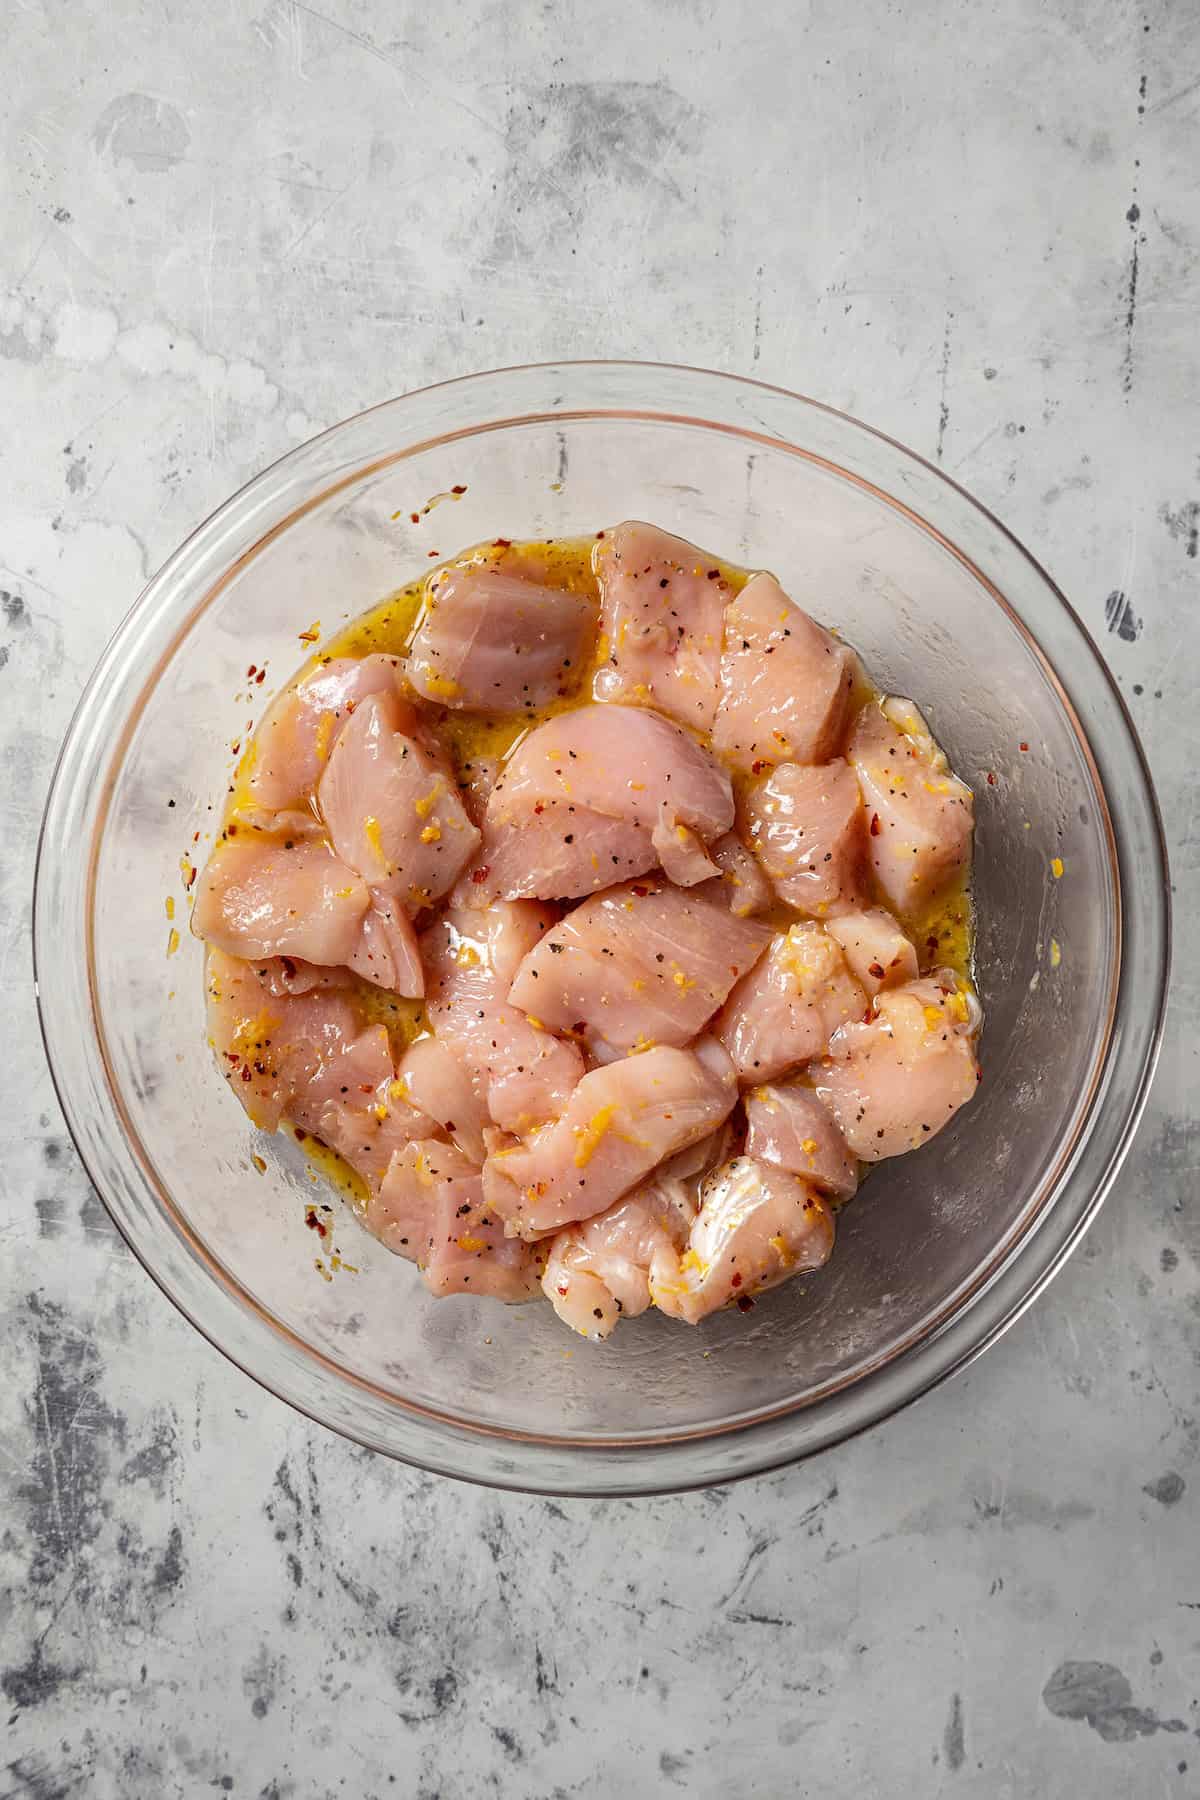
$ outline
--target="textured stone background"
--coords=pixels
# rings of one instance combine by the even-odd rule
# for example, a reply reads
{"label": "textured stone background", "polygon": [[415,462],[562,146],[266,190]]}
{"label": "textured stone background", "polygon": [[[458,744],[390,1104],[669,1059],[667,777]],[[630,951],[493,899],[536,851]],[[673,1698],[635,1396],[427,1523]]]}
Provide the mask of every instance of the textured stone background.
{"label": "textured stone background", "polygon": [[[1197,1094],[1197,548],[1200,529],[1199,21],[1195,4],[1012,0],[993,5],[700,0],[408,3],[10,0],[4,10],[0,266],[0,958],[6,1074],[0,1121],[0,1660],[3,1796],[514,1796],[1143,1796],[1200,1794],[1200,1321]],[[1161,785],[1182,912],[1173,1020],[1157,1090],[1124,1177],[1081,1253],[1032,1313],[973,1371],[892,1424],[810,1466],[730,1491],[610,1506],[491,1496],[389,1467],[288,1414],[197,1340],[130,1260],[71,1154],[37,1047],[27,948],[34,834],[58,738],[101,644],[146,577],[193,523],[267,460],[339,417],[405,388],[477,367],[574,353],[666,357],[761,375],[856,412],[938,460],[1030,542],[1091,624],[1131,702]]]}

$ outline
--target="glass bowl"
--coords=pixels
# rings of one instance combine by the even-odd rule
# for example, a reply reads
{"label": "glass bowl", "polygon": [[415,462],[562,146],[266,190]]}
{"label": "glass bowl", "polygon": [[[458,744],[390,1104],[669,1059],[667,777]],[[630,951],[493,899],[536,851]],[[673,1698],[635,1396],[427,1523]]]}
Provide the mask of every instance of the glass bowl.
{"label": "glass bowl", "polygon": [[[1091,640],[1043,570],[998,522],[934,468],[873,430],[808,399],[744,380],[679,367],[578,362],[481,374],[405,396],[336,426],[258,476],[191,536],[146,588],[103,655],[66,738],[43,822],[35,906],[35,951],[43,1032],[59,1095],[81,1157],[120,1230],[152,1276],[202,1333],[275,1395],[362,1444],[429,1469],[500,1486],[596,1495],[668,1490],[720,1481],[804,1457],[888,1415],[981,1352],[1029,1303],[1077,1242],[1114,1179],[1146,1094],[1159,1039],[1168,967],[1167,867],[1154,796],[1132,724]],[[189,935],[181,863],[203,860],[247,722],[307,653],[298,635],[319,619],[323,635],[430,564],[477,540],[585,533],[634,514],[744,563],[773,570],[799,602],[842,630],[886,689],[914,696],[977,798],[978,975],[987,1011],[980,1096],[920,1153],[882,1166],[844,1214],[829,1268],[693,1330],[651,1312],[596,1346],[570,1336],[548,1308],[429,1299],[411,1266],[390,1256],[346,1215],[335,1236],[351,1271],[321,1278],[304,1208],[317,1195],[297,1145],[254,1132],[217,1073],[205,1041],[200,945]],[[170,957],[166,898],[173,895],[180,942]]]}

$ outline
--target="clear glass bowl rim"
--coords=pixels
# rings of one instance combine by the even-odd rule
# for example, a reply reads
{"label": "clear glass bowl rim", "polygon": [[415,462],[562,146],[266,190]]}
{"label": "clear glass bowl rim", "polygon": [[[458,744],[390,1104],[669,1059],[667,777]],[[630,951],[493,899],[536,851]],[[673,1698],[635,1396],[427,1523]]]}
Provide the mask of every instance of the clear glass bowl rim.
{"label": "clear glass bowl rim", "polygon": [[[34,891],[34,972],[40,1024],[54,1086],[80,1157],[114,1222],[145,1269],[194,1327],[251,1378],[307,1416],[374,1450],[453,1477],[526,1491],[604,1495],[673,1491],[757,1473],[812,1455],[882,1420],[973,1361],[1030,1306],[1082,1238],[1119,1172],[1147,1096],[1160,1049],[1170,967],[1170,907],[1166,847],[1153,785],[1137,734],[1116,683],[1077,614],[1041,565],[1001,522],[944,472],[886,434],[813,398],[735,375],[674,364],[585,360],[525,365],[480,372],[399,395],[340,422],[265,468],[212,513],[151,578],[113,635],[81,697],[58,758],[39,834]],[[155,1178],[122,1129],[122,1103],[107,1075],[91,970],[90,920],[83,905],[99,853],[106,800],[88,838],[87,880],[73,884],[63,869],[66,822],[98,811],[83,795],[87,778],[106,795],[145,696],[164,661],[239,564],[306,511],[367,474],[440,440],[406,435],[404,414],[444,395],[499,395],[484,417],[443,436],[445,442],[538,417],[625,416],[756,434],[705,416],[737,391],[797,416],[819,415],[826,429],[887,448],[939,498],[986,522],[1010,564],[1035,577],[1056,627],[1085,661],[1091,703],[1108,709],[1094,737],[1085,732],[1068,681],[1000,589],[936,524],[883,488],[877,494],[948,546],[1014,620],[1047,671],[1075,730],[1105,802],[1118,906],[1118,974],[1113,1025],[1089,1110],[1038,1216],[997,1267],[934,1330],[840,1391],[745,1424],[626,1444],[540,1439],[436,1417],[393,1401],[400,1437],[359,1401],[362,1380],[302,1345],[282,1324],[232,1290],[212,1312],[224,1277],[194,1240],[195,1292],[166,1274],[137,1203]],[[172,614],[168,646],[144,677],[105,757],[109,774],[94,781],[107,681]],[[84,1115],[64,1066],[70,1033],[81,1033],[93,1077],[101,1063],[110,1112],[99,1135]],[[368,460],[329,465],[336,446],[395,420],[392,448]],[[649,402],[656,380],[694,395],[697,410],[681,414]],[[41,979],[43,943],[68,956],[82,980]],[[222,551],[259,514],[262,532],[221,570]],[[765,440],[810,460],[827,460],[803,446],[803,430]],[[541,413],[510,408],[530,383],[538,390]],[[157,1193],[164,1230],[181,1230],[168,1195]],[[835,470],[869,489],[873,482],[835,462]],[[641,404],[611,405],[626,382],[630,392]],[[1134,936],[1143,982],[1131,981]],[[179,601],[200,587],[201,597],[179,614]],[[286,1339],[301,1358],[280,1354]]]}

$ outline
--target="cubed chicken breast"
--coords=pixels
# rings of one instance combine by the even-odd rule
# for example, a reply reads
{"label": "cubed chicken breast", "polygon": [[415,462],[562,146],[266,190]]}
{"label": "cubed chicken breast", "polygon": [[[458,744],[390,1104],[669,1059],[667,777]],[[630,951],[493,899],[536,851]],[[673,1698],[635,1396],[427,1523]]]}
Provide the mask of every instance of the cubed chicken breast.
{"label": "cubed chicken breast", "polygon": [[410,1103],[397,1084],[387,1031],[381,1024],[362,1029],[297,1092],[287,1112],[290,1118],[339,1154],[374,1192],[382,1181],[394,1153],[412,1139],[428,1135],[434,1128],[434,1121]]}
{"label": "cubed chicken breast", "polygon": [[923,980],[877,994],[870,1020],[845,1024],[831,1039],[828,1054],[813,1071],[816,1092],[835,1119],[852,1152],[863,1161],[876,1161],[914,1149],[937,1134],[974,1094],[980,1076],[974,1047],[980,1011],[974,997],[950,976]]}
{"label": "cubed chicken breast", "polygon": [[727,1049],[744,1084],[759,1085],[823,1053],[833,1032],[846,1020],[863,1016],[867,1003],[865,993],[846,965],[841,949],[818,924],[802,922],[777,935],[755,968],[735,987],[714,1026],[714,1032]]}
{"label": "cubed chicken breast", "polygon": [[826,921],[826,930],[841,946],[849,967],[868,995],[874,996],[881,988],[901,985],[916,980],[919,972],[916,949],[892,916],[884,908],[874,907],[859,911],[848,912]]}
{"label": "cubed chicken breast", "polygon": [[549,1235],[570,1223],[601,1213],[636,1185],[661,1161],[711,1133],[728,1115],[737,1100],[736,1079],[727,1055],[712,1039],[702,1039],[689,1051],[660,1047],[592,1071],[579,1082],[561,1119],[534,1136],[527,1145],[494,1152],[484,1165],[484,1196],[511,1233],[530,1239]]}
{"label": "cubed chicken breast", "polygon": [[[681,827],[705,845],[730,830],[735,809],[729,777],[712,756],[682,730],[647,709],[590,704],[536,727],[514,750],[488,801],[483,859],[490,867],[494,891],[561,899],[594,892],[614,881],[640,873],[660,860],[653,835]],[[612,822],[607,833],[596,829],[597,817]],[[505,883],[496,888],[497,869],[504,869]]]}
{"label": "cubed chicken breast", "polygon": [[207,1034],[222,1073],[255,1125],[269,1131],[276,1130],[282,1117],[289,1115],[296,1098],[357,1035],[359,1028],[356,1012],[345,996],[324,990],[293,995],[269,992],[251,965],[211,947],[206,959]]}
{"label": "cubed chicken breast", "polygon": [[561,588],[542,586],[483,564],[450,566],[431,577],[423,612],[405,669],[412,686],[428,700],[444,707],[507,714],[529,713],[568,693],[578,682],[595,630],[595,610],[588,598]]}
{"label": "cubed chicken breast", "polygon": [[756,773],[776,763],[822,763],[839,751],[857,667],[854,653],[823,629],[789,599],[773,576],[763,573],[752,578],[726,609],[719,700],[712,732],[712,747],[740,769]]}
{"label": "cubed chicken breast", "polygon": [[396,900],[382,889],[372,889],[370,907],[364,916],[359,940],[348,960],[350,969],[377,986],[405,997],[420,998],[424,991],[424,980],[416,934],[410,920]]}
{"label": "cubed chicken breast", "polygon": [[731,1134],[727,1123],[657,1167],[648,1178],[605,1212],[566,1228],[542,1243],[548,1254],[541,1287],[561,1320],[582,1335],[596,1342],[609,1336],[619,1319],[637,1317],[651,1305],[651,1280],[672,1280],[698,1210],[698,1188],[701,1178],[727,1158]]}
{"label": "cubed chicken breast", "polygon": [[397,1084],[406,1100],[437,1122],[457,1146],[476,1163],[481,1165],[485,1154],[484,1132],[493,1124],[487,1105],[485,1085],[478,1072],[468,1067],[445,1042],[435,1036],[422,1037],[410,1045],[401,1058],[396,1071]]}
{"label": "cubed chicken breast", "polygon": [[868,821],[866,841],[870,863],[884,898],[902,920],[914,917],[957,879],[969,861],[973,823],[973,796],[970,789],[947,770],[940,752],[930,761],[928,734],[917,740],[900,731],[879,705],[868,703],[861,711],[851,732],[848,753],[857,773]]}
{"label": "cubed chicken breast", "polygon": [[807,1180],[836,1202],[844,1202],[853,1196],[859,1184],[858,1165],[835,1122],[811,1086],[797,1081],[775,1085],[767,1084],[751,1090],[745,1097],[747,1126],[746,1153],[759,1162],[777,1167]]}
{"label": "cubed chicken breast", "polygon": [[424,934],[421,945],[427,980],[426,1014],[435,1034],[467,1068],[495,1123],[508,1131],[523,1132],[560,1116],[585,1069],[580,1048],[535,1025],[507,996],[521,959],[556,920],[556,914],[535,902],[499,902],[487,910],[449,912]]}
{"label": "cubed chicken breast", "polygon": [[648,705],[701,733],[710,732],[718,699],[723,613],[730,586],[711,557],[691,544],[644,523],[630,520],[605,533],[593,549],[593,567],[601,589],[602,660],[592,686],[596,700]]}
{"label": "cubed chicken breast", "polygon": [[367,887],[354,868],[339,858],[324,842],[256,836],[240,836],[218,843],[199,877],[191,921],[192,931],[229,955],[251,960],[287,956],[326,966],[347,964],[359,944],[364,916],[370,903]]}
{"label": "cubed chicken breast", "polygon": [[320,663],[274,699],[256,732],[246,783],[250,796],[261,808],[276,809],[290,806],[314,794],[338,734],[360,701],[373,693],[395,694],[398,658],[372,654],[361,659],[335,658]]}
{"label": "cubed chicken breast", "polygon": [[768,911],[775,903],[776,897],[774,888],[759,862],[734,831],[730,832],[710,846],[710,854],[719,872],[719,878],[702,888],[702,897],[719,897],[736,917],[749,917]]}
{"label": "cubed chicken breast", "polygon": [[690,1231],[688,1247],[671,1278],[651,1280],[652,1300],[662,1311],[693,1324],[731,1302],[749,1302],[751,1297],[796,1275],[818,1269],[828,1260],[834,1242],[834,1220],[827,1201],[815,1185],[745,1155],[725,1164],[705,1183],[700,1211]]}
{"label": "cubed chicken breast", "polygon": [[319,802],[337,853],[373,886],[392,895],[406,912],[413,916],[449,890],[481,841],[479,832],[467,816],[452,775],[411,735],[394,727],[403,716],[399,701],[389,704],[386,696],[371,696],[361,703],[338,737],[318,789]]}
{"label": "cubed chicken breast", "polygon": [[744,804],[748,842],[783,900],[800,911],[820,919],[863,904],[863,878],[865,871],[865,819],[857,779],[847,761],[839,759],[821,765],[782,764],[750,790]]}
{"label": "cubed chicken breast", "polygon": [[273,996],[301,995],[320,990],[329,991],[354,987],[354,979],[347,967],[326,968],[291,956],[256,960],[253,965],[254,974],[266,993]]}
{"label": "cubed chicken breast", "polygon": [[651,1277],[670,1281],[687,1241],[688,1223],[653,1184],[646,1184],[593,1218],[559,1232],[551,1241],[540,1286],[560,1319],[578,1333],[596,1342],[607,1337],[621,1318],[637,1317],[651,1305]]}
{"label": "cubed chicken breast", "polygon": [[514,1303],[534,1297],[538,1290],[538,1267],[528,1246],[507,1236],[483,1208],[479,1168],[451,1144],[432,1139],[413,1141],[394,1155],[378,1195],[372,1199],[364,1218],[368,1226],[390,1250],[417,1262],[426,1286],[436,1296],[475,1294]]}
{"label": "cubed chicken breast", "polygon": [[508,900],[567,898],[598,892],[612,884],[654,870],[660,859],[647,830],[629,820],[610,818],[569,801],[546,803],[516,824],[485,824],[483,845],[470,876],[479,876],[481,895],[488,900],[498,895]]}
{"label": "cubed chicken breast", "polygon": [[652,879],[617,886],[584,902],[543,936],[523,960],[509,993],[510,1000],[551,1030],[582,1035],[592,1055],[608,1062],[655,1043],[682,1047],[696,1037],[742,975],[750,969],[772,937],[769,927],[735,917],[722,905]]}

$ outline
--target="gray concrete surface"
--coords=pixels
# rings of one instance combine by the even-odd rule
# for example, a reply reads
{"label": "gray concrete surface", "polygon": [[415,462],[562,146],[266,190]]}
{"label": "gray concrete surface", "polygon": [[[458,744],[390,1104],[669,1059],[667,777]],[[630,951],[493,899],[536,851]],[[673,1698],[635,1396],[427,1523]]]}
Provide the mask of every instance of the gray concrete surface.
{"label": "gray concrete surface", "polygon": [[[264,0],[190,8],[175,0],[9,0],[4,12],[0,266],[0,960],[6,1069],[0,1111],[0,1669],[3,1796],[515,1796],[1146,1796],[1200,1794],[1200,1214],[1197,1210],[1198,534],[1200,530],[1200,42],[1195,5],[1113,0],[910,5],[660,0],[654,4]],[[663,357],[751,373],[824,397],[925,451],[996,510],[1052,569],[1102,644],[1144,734],[1168,818],[1181,916],[1173,1017],[1159,1082],[1124,1177],[1080,1255],[1026,1319],[963,1380],[821,1462],[729,1491],[604,1507],[471,1492],[376,1461],[288,1413],[197,1339],[132,1263],[75,1162],[40,1058],[27,957],[34,834],[58,739],[101,643],[148,574],[197,520],[266,461],[336,418],[405,388],[477,367],[569,354]]]}

